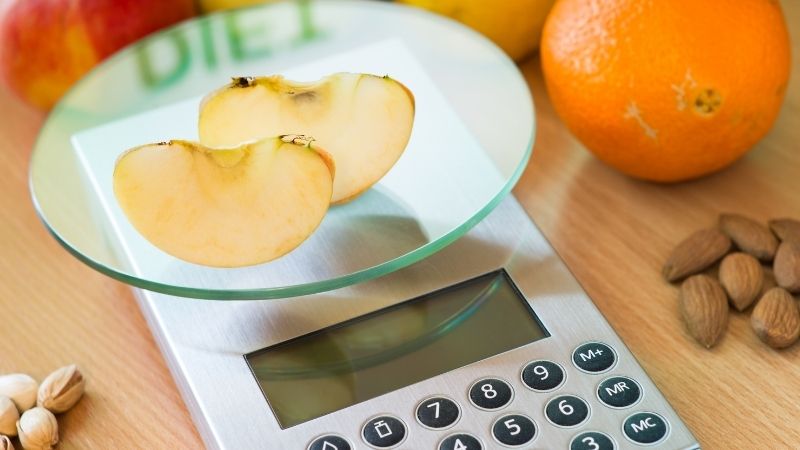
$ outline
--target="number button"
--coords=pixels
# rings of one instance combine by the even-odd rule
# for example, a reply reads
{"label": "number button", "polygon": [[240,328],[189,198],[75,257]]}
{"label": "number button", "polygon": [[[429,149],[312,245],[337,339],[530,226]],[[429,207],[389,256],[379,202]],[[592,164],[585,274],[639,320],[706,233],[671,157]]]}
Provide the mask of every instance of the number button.
{"label": "number button", "polygon": [[578,369],[585,372],[593,374],[605,372],[611,368],[616,361],[616,355],[611,347],[603,343],[597,342],[590,342],[581,345],[573,351],[572,358],[573,362]]}
{"label": "number button", "polygon": [[580,434],[573,439],[570,444],[570,450],[615,450],[616,446],[612,438],[604,433],[593,431],[589,431]]}
{"label": "number button", "polygon": [[563,384],[565,377],[565,372],[561,366],[553,362],[545,360],[539,360],[527,364],[523,370],[522,377],[524,384],[534,391],[545,392],[554,390]]}
{"label": "number button", "polygon": [[334,435],[325,435],[316,439],[309,445],[308,450],[350,450],[352,448],[347,440],[340,436]]}
{"label": "number button", "polygon": [[599,385],[597,391],[598,398],[606,405],[612,408],[624,408],[629,407],[638,402],[641,397],[641,389],[638,383],[631,378],[620,376],[615,376],[603,380]]}
{"label": "number button", "polygon": [[406,438],[406,427],[400,419],[392,416],[379,416],[369,420],[364,426],[362,430],[362,437],[366,442],[374,447],[383,449],[392,448],[400,444]]}
{"label": "number button", "polygon": [[439,444],[438,450],[482,450],[483,446],[478,438],[472,435],[464,433],[450,435]]}
{"label": "number button", "polygon": [[625,419],[623,426],[623,430],[626,437],[635,443],[644,445],[648,445],[657,443],[664,439],[667,435],[669,430],[667,421],[659,415],[651,412],[639,412],[632,415]]}
{"label": "number button", "polygon": [[497,410],[507,405],[513,399],[513,391],[511,386],[506,382],[502,380],[494,378],[488,378],[476,381],[470,389],[469,394],[470,400],[476,407],[486,410]]}
{"label": "number button", "polygon": [[585,401],[578,397],[570,395],[563,395],[550,400],[545,407],[545,414],[548,420],[555,425],[563,427],[574,427],[586,420],[589,415],[589,406]]}
{"label": "number button", "polygon": [[521,446],[528,443],[534,439],[537,431],[535,423],[529,418],[523,415],[511,414],[502,417],[495,421],[492,427],[492,434],[495,439],[502,444],[514,447]]}
{"label": "number button", "polygon": [[460,417],[461,412],[457,403],[447,398],[441,397],[432,397],[420,403],[416,410],[416,416],[419,423],[428,428],[435,429],[443,429],[451,426],[457,422]]}

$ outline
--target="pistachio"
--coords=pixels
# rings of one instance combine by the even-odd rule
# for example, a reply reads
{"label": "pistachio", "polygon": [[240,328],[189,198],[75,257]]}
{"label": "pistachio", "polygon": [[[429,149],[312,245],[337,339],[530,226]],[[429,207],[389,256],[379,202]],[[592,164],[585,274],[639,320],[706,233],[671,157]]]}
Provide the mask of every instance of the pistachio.
{"label": "pistachio", "polygon": [[[19,413],[16,406],[12,400],[6,396],[0,394],[0,435],[16,436],[16,422],[19,418]],[[2,450],[1,446],[0,450]]]}
{"label": "pistachio", "polygon": [[9,437],[4,435],[0,435],[0,450],[14,450],[14,447]]}
{"label": "pistachio", "polygon": [[34,407],[24,412],[17,423],[17,430],[21,445],[26,450],[50,450],[58,441],[58,427],[56,419],[53,413],[42,407]]}
{"label": "pistachio", "polygon": [[77,403],[82,396],[84,392],[85,381],[81,373],[76,365],[72,364],[58,369],[47,376],[40,386],[38,392],[37,405],[46,408],[54,413],[61,413],[68,410]]}
{"label": "pistachio", "polygon": [[25,374],[9,374],[0,376],[0,395],[4,395],[12,399],[20,412],[24,412],[34,406],[36,402],[38,384],[33,378]]}

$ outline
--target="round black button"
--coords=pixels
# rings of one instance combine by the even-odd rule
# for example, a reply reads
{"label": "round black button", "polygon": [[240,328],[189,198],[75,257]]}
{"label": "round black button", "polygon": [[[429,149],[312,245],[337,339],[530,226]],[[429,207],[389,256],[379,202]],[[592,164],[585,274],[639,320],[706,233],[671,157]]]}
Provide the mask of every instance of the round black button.
{"label": "round black button", "polygon": [[599,385],[597,391],[598,398],[606,405],[613,408],[624,408],[629,407],[638,402],[641,397],[641,389],[638,383],[631,378],[620,376],[615,376],[603,380]]}
{"label": "round black button", "polygon": [[658,442],[665,438],[668,432],[668,425],[665,419],[659,415],[649,412],[639,412],[632,415],[625,419],[623,425],[623,429],[625,436],[635,443],[642,444],[653,444]]}
{"label": "round black button", "polygon": [[472,403],[479,408],[487,410],[495,410],[501,408],[509,403],[513,396],[513,391],[510,385],[506,382],[502,380],[494,378],[487,378],[475,382],[470,389],[469,396]]}
{"label": "round black button", "polygon": [[553,362],[545,360],[540,360],[528,363],[523,370],[522,375],[522,379],[526,386],[536,391],[546,392],[554,390],[564,382],[565,374],[561,366]]}
{"label": "round black button", "polygon": [[604,433],[593,431],[589,431],[580,434],[572,439],[570,446],[570,450],[615,450],[616,447],[614,441],[609,436]]}
{"label": "round black button", "polygon": [[450,435],[439,444],[438,450],[482,450],[483,447],[479,439],[472,435],[463,433]]}
{"label": "round black button", "polygon": [[402,442],[406,435],[406,428],[402,421],[392,416],[379,416],[368,421],[364,426],[362,430],[362,436],[367,443],[378,448],[390,448],[395,446]]}
{"label": "round black button", "polygon": [[570,395],[563,395],[550,400],[545,407],[545,414],[549,421],[558,426],[567,427],[572,427],[581,423],[586,420],[589,414],[589,406],[585,401],[578,397]]}
{"label": "round black button", "polygon": [[614,364],[616,360],[616,356],[612,348],[604,343],[596,342],[590,342],[581,345],[573,351],[572,360],[576,367],[583,371],[590,373],[601,373],[611,368]]}
{"label": "round black button", "polygon": [[531,419],[523,415],[511,414],[500,418],[492,425],[492,434],[497,441],[508,446],[520,446],[528,443],[536,436],[536,425]]}
{"label": "round black button", "polygon": [[455,402],[447,398],[441,397],[432,397],[421,402],[416,409],[416,416],[418,420],[423,426],[434,429],[442,429],[450,426],[457,422],[460,416],[460,408]]}
{"label": "round black button", "polygon": [[313,441],[308,448],[308,450],[350,450],[352,448],[347,440],[342,437],[335,435],[326,435],[319,437]]}

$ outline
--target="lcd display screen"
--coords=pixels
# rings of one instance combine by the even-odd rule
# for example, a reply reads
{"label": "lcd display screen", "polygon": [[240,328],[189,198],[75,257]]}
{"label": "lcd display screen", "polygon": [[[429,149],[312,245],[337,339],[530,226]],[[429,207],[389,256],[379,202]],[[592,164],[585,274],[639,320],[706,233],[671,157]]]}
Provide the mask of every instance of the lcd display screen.
{"label": "lcd display screen", "polygon": [[345,322],[245,355],[247,361],[282,428],[290,427],[529,343],[549,335],[505,271],[499,270]]}

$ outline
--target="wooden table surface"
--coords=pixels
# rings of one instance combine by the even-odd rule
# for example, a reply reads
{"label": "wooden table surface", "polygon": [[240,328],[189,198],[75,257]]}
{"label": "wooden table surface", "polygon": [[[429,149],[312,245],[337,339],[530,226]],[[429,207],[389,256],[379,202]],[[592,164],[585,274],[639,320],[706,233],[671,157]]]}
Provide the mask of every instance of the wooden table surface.
{"label": "wooden table surface", "polygon": [[[687,334],[679,319],[676,288],[662,281],[659,268],[673,245],[693,230],[713,224],[719,211],[740,212],[761,220],[800,213],[800,2],[784,1],[793,44],[793,74],[785,104],[773,130],[752,152],[727,170],[698,181],[673,185],[659,185],[636,181],[616,173],[590,156],[562,125],[549,103],[536,57],[521,66],[536,98],[538,134],[532,161],[514,192],[602,311],[706,449],[755,449],[800,448],[800,343],[784,351],[774,351],[762,344],[749,329],[749,313],[733,313],[726,336],[712,351],[701,348]],[[87,394],[74,409],[59,418],[63,449],[156,448],[201,448],[202,444],[150,332],[128,288],[97,273],[75,260],[49,236],[33,211],[27,184],[28,157],[43,117],[19,103],[10,94],[0,91],[0,208],[3,212],[0,224],[0,373],[25,372],[40,380],[58,366],[77,362],[87,377]]]}

